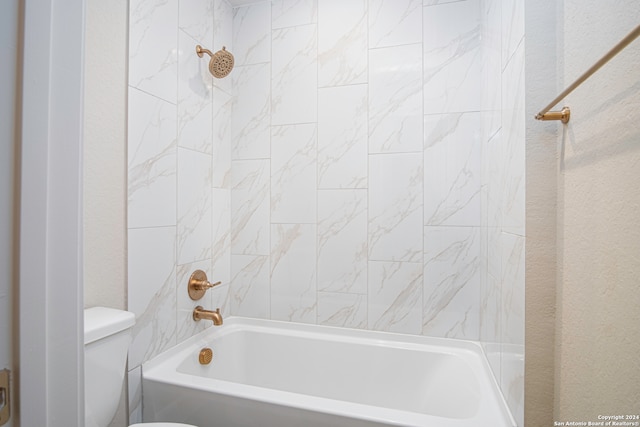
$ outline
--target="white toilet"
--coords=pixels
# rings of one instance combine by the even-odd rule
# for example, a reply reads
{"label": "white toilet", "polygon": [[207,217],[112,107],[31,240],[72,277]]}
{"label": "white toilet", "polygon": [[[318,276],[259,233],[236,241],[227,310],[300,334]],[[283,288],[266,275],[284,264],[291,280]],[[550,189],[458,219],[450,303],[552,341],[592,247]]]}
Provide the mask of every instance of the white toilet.
{"label": "white toilet", "polygon": [[[128,348],[131,340],[131,329],[135,322],[135,315],[131,312],[101,307],[95,307],[84,310],[85,377],[85,427],[107,427],[115,415],[119,403],[125,375],[125,371]],[[143,423],[133,425],[129,427],[195,427],[186,424],[172,423]]]}

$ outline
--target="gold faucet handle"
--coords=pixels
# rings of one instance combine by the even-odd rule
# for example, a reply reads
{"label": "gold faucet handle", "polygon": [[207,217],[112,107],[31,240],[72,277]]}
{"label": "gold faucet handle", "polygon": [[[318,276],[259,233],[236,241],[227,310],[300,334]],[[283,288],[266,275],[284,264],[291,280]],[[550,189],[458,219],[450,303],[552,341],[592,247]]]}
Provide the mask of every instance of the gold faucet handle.
{"label": "gold faucet handle", "polygon": [[221,284],[221,282],[211,283],[208,280],[205,272],[201,270],[197,270],[192,273],[188,282],[188,291],[189,295],[192,300],[198,300],[202,298],[207,290],[213,287],[217,286]]}
{"label": "gold faucet handle", "polygon": [[192,281],[192,286],[197,290],[206,290],[221,284],[221,280],[213,284],[208,281],[194,281],[193,283]]}

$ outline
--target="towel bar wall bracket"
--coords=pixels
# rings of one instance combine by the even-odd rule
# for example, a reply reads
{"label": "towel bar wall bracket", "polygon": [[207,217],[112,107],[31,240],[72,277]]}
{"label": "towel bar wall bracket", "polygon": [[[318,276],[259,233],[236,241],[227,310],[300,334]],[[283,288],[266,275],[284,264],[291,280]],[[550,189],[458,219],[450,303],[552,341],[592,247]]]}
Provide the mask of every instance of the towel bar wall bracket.
{"label": "towel bar wall bracket", "polygon": [[546,121],[555,120],[559,120],[565,124],[569,122],[570,118],[570,108],[565,106],[559,111],[550,111],[543,114],[539,114],[534,117],[538,120]]}

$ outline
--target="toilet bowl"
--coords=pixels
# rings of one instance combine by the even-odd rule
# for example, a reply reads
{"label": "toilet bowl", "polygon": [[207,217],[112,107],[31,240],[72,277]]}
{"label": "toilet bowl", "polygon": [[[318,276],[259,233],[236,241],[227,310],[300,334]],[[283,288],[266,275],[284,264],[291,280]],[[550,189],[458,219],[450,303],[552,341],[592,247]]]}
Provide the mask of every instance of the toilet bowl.
{"label": "toilet bowl", "polygon": [[[102,307],[95,307],[84,310],[85,377],[85,427],[107,427],[115,415],[119,404],[124,381],[128,348],[131,340],[131,329],[135,322],[135,315],[131,312]],[[155,422],[134,424],[129,427],[196,427],[187,424]]]}

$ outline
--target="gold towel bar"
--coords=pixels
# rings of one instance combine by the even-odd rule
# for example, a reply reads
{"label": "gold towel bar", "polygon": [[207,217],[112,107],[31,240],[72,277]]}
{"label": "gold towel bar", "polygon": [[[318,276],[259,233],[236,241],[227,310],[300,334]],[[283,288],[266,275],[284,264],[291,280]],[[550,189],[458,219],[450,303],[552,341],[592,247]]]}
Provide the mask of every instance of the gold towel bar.
{"label": "gold towel bar", "polygon": [[568,107],[564,107],[562,111],[558,111],[548,112],[553,107],[587,79],[640,35],[640,24],[635,28],[599,60],[544,108],[534,117],[538,120],[560,120],[564,123],[568,123],[570,116],[570,112]]}

